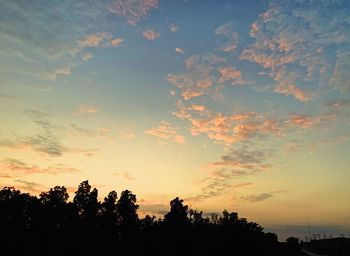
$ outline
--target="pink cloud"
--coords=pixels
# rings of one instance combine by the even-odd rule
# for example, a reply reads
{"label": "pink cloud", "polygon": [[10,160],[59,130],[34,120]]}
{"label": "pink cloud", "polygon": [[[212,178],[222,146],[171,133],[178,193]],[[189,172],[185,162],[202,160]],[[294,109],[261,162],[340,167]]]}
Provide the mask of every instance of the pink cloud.
{"label": "pink cloud", "polygon": [[181,48],[175,48],[175,52],[182,55],[184,54],[184,50]]}
{"label": "pink cloud", "polygon": [[319,126],[323,123],[328,123],[332,122],[336,119],[336,115],[329,114],[325,114],[316,116],[312,116],[304,114],[299,114],[301,115],[294,115],[290,116],[290,119],[286,121],[286,123],[295,126],[305,128],[305,129],[314,128],[317,126]]}
{"label": "pink cloud", "polygon": [[176,87],[181,90],[181,95],[185,100],[189,100],[193,98],[201,96],[205,94],[213,84],[214,77],[212,73],[215,69],[214,70],[214,66],[225,61],[223,58],[213,55],[203,56],[195,55],[186,59],[185,64],[186,72],[182,72],[178,74],[168,74],[166,78],[167,81],[172,84]]}
{"label": "pink cloud", "polygon": [[272,72],[271,74],[276,82],[277,83],[274,92],[285,95],[291,95],[295,97],[295,99],[296,99],[302,102],[310,101],[310,97],[307,92],[306,92],[295,85],[297,78],[297,74],[293,72],[288,73],[286,69],[282,68],[275,72]]}
{"label": "pink cloud", "polygon": [[274,92],[285,95],[292,95],[298,100],[302,102],[305,102],[310,100],[310,96],[304,91],[296,86],[292,84],[286,85],[280,84],[275,87]]}
{"label": "pink cloud", "polygon": [[110,42],[110,44],[114,47],[116,47],[122,44],[124,41],[122,38],[115,38],[114,40],[113,38]]}
{"label": "pink cloud", "polygon": [[205,111],[206,107],[203,105],[191,105],[191,109],[201,112]]}
{"label": "pink cloud", "polygon": [[277,120],[267,118],[265,119],[253,113],[240,114],[236,114],[229,116],[219,113],[216,115],[212,115],[206,119],[202,119],[196,118],[192,116],[188,117],[188,118],[191,123],[190,131],[193,136],[196,136],[200,134],[205,134],[214,141],[223,143],[227,145],[241,141],[246,140],[252,137],[263,133],[266,134],[272,134],[276,136],[282,136],[282,132],[280,124]]}
{"label": "pink cloud", "polygon": [[218,49],[225,52],[230,52],[234,51],[237,47],[239,42],[239,37],[237,33],[233,30],[233,25],[231,22],[227,22],[227,23],[217,28],[214,33],[219,36],[223,36],[228,39],[228,42],[227,42],[222,46]]}
{"label": "pink cloud", "polygon": [[157,32],[152,30],[147,30],[143,32],[143,37],[148,40],[151,41],[155,40],[156,39],[160,36],[160,33]]}
{"label": "pink cloud", "polygon": [[159,125],[150,129],[145,131],[145,134],[156,137],[157,138],[163,141],[170,141],[168,140],[178,143],[184,143],[186,142],[185,137],[182,136],[177,134],[176,128],[171,127],[171,126],[168,122],[164,121],[161,121]]}
{"label": "pink cloud", "polygon": [[226,67],[221,67],[217,70],[220,74],[220,76],[218,80],[219,83],[223,83],[227,81],[229,81],[234,85],[242,85],[246,83],[242,78],[241,71],[234,69],[236,68]]}
{"label": "pink cloud", "polygon": [[140,20],[148,16],[148,15],[152,10],[157,8],[160,1],[156,0],[116,0],[110,5],[109,9],[111,12],[119,16],[126,18],[127,22],[132,25],[136,25]]}
{"label": "pink cloud", "polygon": [[80,47],[84,48],[95,47],[100,47],[102,46],[112,39],[112,34],[108,32],[99,32],[97,33],[88,35],[81,40],[79,42]]}
{"label": "pink cloud", "polygon": [[15,177],[27,175],[40,173],[41,174],[49,174],[56,175],[64,173],[74,173],[79,172],[77,169],[60,164],[54,166],[50,166],[46,168],[42,168],[37,165],[31,165],[27,164],[22,161],[15,159],[7,159],[3,161],[2,161],[1,165],[2,173],[6,173],[8,175],[12,177]]}

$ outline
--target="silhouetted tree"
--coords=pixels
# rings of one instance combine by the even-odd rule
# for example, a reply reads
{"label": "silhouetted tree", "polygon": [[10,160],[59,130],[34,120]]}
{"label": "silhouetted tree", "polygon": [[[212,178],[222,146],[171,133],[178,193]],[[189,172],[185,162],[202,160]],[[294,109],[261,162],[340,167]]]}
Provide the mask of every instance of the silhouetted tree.
{"label": "silhouetted tree", "polygon": [[171,201],[170,204],[170,212],[165,215],[164,218],[165,223],[168,224],[176,226],[181,226],[188,223],[189,220],[187,216],[188,214],[188,207],[187,205],[183,205],[183,200],[177,197]]}
{"label": "silhouetted tree", "polygon": [[88,219],[96,217],[98,206],[98,201],[97,199],[98,195],[98,191],[95,187],[91,192],[91,187],[88,182],[88,180],[86,180],[81,183],[78,188],[78,191],[75,192],[75,196],[73,200],[73,201],[77,208],[79,215],[84,219]]}
{"label": "silhouetted tree", "polygon": [[132,194],[132,192],[128,190],[126,190],[122,192],[120,197],[116,205],[117,210],[118,214],[118,222],[121,226],[125,227],[129,227],[131,228],[135,226],[138,222],[138,217],[137,210],[140,206],[135,203],[137,202],[136,195]]}
{"label": "silhouetted tree", "polygon": [[204,217],[202,211],[190,209],[177,197],[170,202],[170,211],[165,214],[163,219],[147,215],[140,220],[137,211],[139,207],[135,195],[129,190],[122,191],[118,200],[117,191],[111,191],[102,202],[98,201],[98,189],[92,189],[87,180],[79,184],[72,202],[68,202],[68,194],[65,187],[57,186],[46,192],[42,192],[38,198],[19,191],[11,187],[5,187],[0,192],[0,241],[1,255],[8,256],[36,255],[40,256],[79,255],[85,256],[96,255],[153,255],[158,256],[166,254],[171,256],[180,255],[199,255],[203,256],[222,255],[267,255],[271,256],[294,255],[301,255],[300,247],[296,238],[289,238],[285,247],[281,247],[276,235],[272,233],[264,233],[262,227],[254,222],[249,222],[244,218],[239,218],[237,213],[224,210],[221,215],[213,214],[211,218]]}

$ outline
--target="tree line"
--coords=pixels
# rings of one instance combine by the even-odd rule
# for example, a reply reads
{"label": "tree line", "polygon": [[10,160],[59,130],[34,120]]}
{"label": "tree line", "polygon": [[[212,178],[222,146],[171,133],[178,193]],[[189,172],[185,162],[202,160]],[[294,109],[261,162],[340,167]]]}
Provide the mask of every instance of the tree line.
{"label": "tree line", "polygon": [[136,195],[128,190],[122,191],[119,197],[116,191],[111,191],[102,201],[98,201],[98,190],[91,187],[88,181],[82,181],[79,186],[72,201],[68,201],[69,196],[66,188],[62,186],[56,186],[48,191],[36,196],[21,192],[12,187],[4,187],[0,192],[0,255],[54,255],[157,255],[209,255],[217,256],[222,255],[296,255],[300,252],[293,247],[289,250],[279,242],[275,233],[264,232],[262,227],[258,224],[239,217],[237,213],[224,210],[221,215],[214,215],[210,218],[204,216],[202,211],[190,209],[183,201],[177,197],[170,202],[170,210],[161,218],[147,215],[139,219]]}

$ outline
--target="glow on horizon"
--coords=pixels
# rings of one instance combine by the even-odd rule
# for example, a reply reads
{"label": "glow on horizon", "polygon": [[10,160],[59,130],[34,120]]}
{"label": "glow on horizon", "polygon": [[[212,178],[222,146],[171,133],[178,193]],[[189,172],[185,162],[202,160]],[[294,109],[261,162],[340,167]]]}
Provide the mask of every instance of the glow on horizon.
{"label": "glow on horizon", "polygon": [[210,213],[231,210],[285,236],[285,225],[298,235],[302,234],[307,217],[315,228],[332,234],[350,233],[349,181],[350,123],[350,4],[346,1],[323,0],[321,4],[313,0],[293,1],[189,1],[139,0],[75,1],[69,5],[60,1],[20,0],[0,2],[0,167],[0,186],[12,186],[35,195],[56,185],[65,185],[72,194],[80,182],[87,179],[98,189],[101,199],[111,190],[121,191],[127,188],[137,195],[143,213],[159,214],[167,210],[169,201],[178,195],[190,206]]}

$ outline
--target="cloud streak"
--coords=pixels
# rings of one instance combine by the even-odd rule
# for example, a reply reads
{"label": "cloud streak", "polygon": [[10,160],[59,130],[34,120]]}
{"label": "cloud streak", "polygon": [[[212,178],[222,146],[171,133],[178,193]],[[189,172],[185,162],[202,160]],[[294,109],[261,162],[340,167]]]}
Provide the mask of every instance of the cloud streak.
{"label": "cloud streak", "polygon": [[220,161],[210,163],[203,167],[203,171],[207,172],[208,174],[206,178],[200,182],[201,189],[199,193],[188,198],[187,200],[194,202],[198,202],[215,197],[220,197],[224,191],[231,189],[245,189],[253,184],[249,182],[241,183],[233,185],[231,180],[251,175],[271,169],[273,165],[269,162],[272,155],[271,151],[254,150],[246,146],[232,147],[227,154],[222,156]]}
{"label": "cloud streak", "polygon": [[60,164],[43,168],[37,165],[31,165],[24,162],[20,160],[11,158],[10,158],[3,160],[1,163],[1,175],[5,174],[9,176],[10,177],[20,177],[32,174],[46,174],[55,175],[67,173],[76,173],[80,171],[77,169]]}
{"label": "cloud streak", "polygon": [[145,131],[145,134],[148,135],[153,136],[157,138],[161,141],[171,141],[182,144],[187,142],[184,136],[177,134],[177,128],[172,127],[169,123],[165,121],[161,121],[159,125],[158,126]]}

